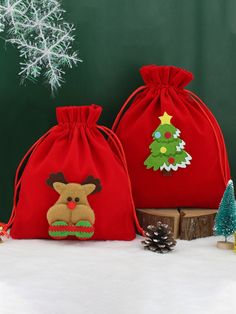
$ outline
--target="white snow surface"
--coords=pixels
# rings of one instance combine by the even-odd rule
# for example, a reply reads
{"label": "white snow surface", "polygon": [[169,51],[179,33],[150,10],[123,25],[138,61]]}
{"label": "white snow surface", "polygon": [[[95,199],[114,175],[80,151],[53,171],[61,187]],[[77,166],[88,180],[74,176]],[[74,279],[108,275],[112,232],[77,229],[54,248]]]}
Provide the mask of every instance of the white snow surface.
{"label": "white snow surface", "polygon": [[170,314],[174,313],[185,314],[200,313],[213,314],[232,314],[236,313],[236,252],[220,250],[216,248],[217,237],[213,237],[189,241],[178,240],[175,251],[163,255],[144,250],[140,244],[141,236],[130,242],[111,241],[93,242],[35,240],[8,240],[0,246],[0,314],[62,314],[67,313],[80,314],[136,314],[163,313]]}

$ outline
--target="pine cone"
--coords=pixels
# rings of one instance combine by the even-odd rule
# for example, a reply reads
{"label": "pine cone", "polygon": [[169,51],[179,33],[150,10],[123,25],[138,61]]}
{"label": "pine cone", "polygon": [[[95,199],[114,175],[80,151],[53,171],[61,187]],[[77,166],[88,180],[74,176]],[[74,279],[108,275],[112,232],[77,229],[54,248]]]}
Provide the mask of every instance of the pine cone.
{"label": "pine cone", "polygon": [[173,250],[173,248],[176,244],[176,242],[173,237],[173,235],[170,228],[167,224],[163,224],[162,222],[158,222],[157,225],[158,226],[150,225],[147,227],[147,231],[145,231],[146,238],[142,243],[144,246],[144,248],[158,253],[167,253]]}

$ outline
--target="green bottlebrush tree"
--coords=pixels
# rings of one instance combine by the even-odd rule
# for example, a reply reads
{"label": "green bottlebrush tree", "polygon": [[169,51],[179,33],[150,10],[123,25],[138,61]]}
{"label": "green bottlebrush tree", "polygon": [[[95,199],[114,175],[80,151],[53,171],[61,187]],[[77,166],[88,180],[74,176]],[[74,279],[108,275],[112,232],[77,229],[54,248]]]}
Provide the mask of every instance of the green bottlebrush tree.
{"label": "green bottlebrush tree", "polygon": [[149,147],[151,151],[151,153],[144,163],[147,169],[153,168],[155,171],[159,169],[169,171],[173,170],[175,171],[179,168],[186,168],[187,165],[190,165],[190,160],[193,158],[184,150],[185,142],[179,137],[181,132],[174,126],[170,122],[172,117],[165,112],[162,116],[159,117],[161,123],[153,133],[152,136],[154,140]]}
{"label": "green bottlebrush tree", "polygon": [[223,235],[225,238],[225,242],[227,242],[227,240],[228,236],[232,235],[236,230],[236,207],[233,182],[231,179],[228,183],[222,199],[215,219],[215,223],[214,230],[216,235]]}

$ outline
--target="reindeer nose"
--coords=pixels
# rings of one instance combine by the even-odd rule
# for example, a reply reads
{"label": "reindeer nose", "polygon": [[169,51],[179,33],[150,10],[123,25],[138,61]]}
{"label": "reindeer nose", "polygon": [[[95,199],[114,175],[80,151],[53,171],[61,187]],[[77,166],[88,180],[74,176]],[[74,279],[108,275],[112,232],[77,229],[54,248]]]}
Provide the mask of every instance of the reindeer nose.
{"label": "reindeer nose", "polygon": [[69,201],[67,202],[67,206],[70,210],[74,210],[77,204],[75,204],[77,203],[73,201]]}

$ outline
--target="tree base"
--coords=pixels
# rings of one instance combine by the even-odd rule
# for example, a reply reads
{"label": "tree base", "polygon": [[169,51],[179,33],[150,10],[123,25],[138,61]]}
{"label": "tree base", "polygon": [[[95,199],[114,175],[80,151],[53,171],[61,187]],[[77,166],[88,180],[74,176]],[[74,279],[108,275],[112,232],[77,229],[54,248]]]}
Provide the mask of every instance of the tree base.
{"label": "tree base", "polygon": [[217,248],[227,250],[233,250],[234,246],[235,245],[231,242],[219,241],[217,243]]}
{"label": "tree base", "polygon": [[0,244],[4,242],[0,237]]}
{"label": "tree base", "polygon": [[172,176],[172,170],[168,171],[164,169],[162,171],[162,175],[165,176]]}

